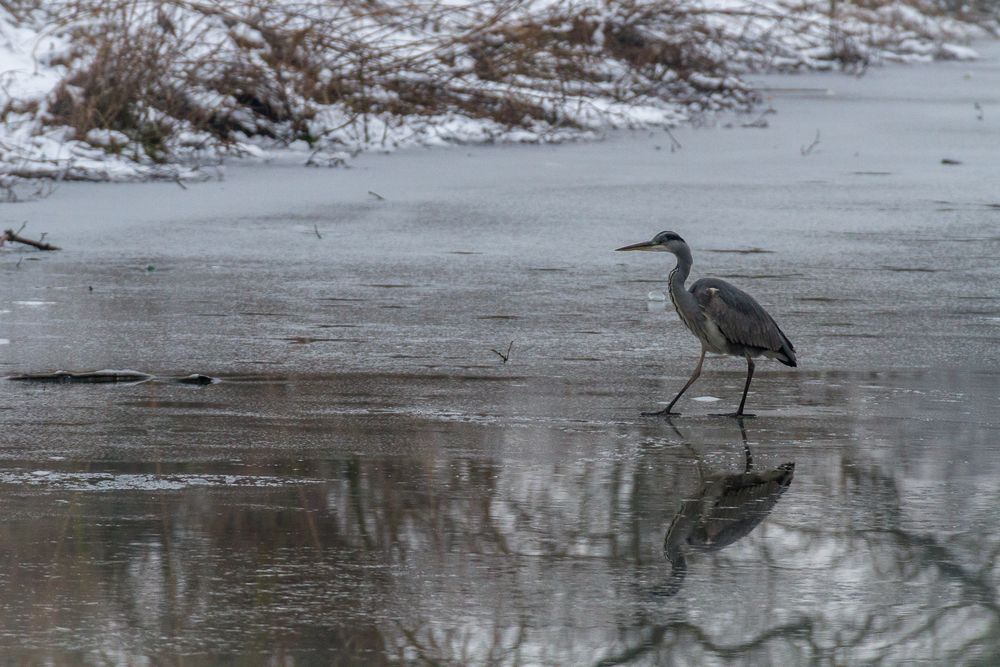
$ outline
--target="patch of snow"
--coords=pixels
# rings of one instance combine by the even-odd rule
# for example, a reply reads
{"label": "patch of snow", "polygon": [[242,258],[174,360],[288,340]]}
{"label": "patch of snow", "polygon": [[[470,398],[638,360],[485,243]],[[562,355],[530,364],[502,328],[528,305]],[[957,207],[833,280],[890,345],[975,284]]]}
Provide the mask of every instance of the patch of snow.
{"label": "patch of snow", "polygon": [[955,44],[947,43],[939,44],[937,57],[943,57],[948,59],[961,60],[976,60],[980,55],[972,48]]}

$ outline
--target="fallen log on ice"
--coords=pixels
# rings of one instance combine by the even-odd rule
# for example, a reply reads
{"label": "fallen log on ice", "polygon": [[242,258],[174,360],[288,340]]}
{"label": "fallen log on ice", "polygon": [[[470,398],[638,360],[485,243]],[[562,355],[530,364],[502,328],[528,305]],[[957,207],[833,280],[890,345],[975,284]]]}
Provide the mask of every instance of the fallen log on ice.
{"label": "fallen log on ice", "polygon": [[198,374],[176,377],[160,377],[136,371],[126,370],[103,370],[87,372],[59,371],[48,373],[34,373],[9,376],[7,380],[52,383],[140,383],[150,381],[200,385],[212,384],[218,380],[209,376]]}
{"label": "fallen log on ice", "polygon": [[0,247],[6,242],[15,242],[25,244],[36,248],[40,250],[51,251],[61,250],[60,248],[49,243],[39,240],[37,241],[20,236],[18,233],[11,229],[6,229],[0,236]]}

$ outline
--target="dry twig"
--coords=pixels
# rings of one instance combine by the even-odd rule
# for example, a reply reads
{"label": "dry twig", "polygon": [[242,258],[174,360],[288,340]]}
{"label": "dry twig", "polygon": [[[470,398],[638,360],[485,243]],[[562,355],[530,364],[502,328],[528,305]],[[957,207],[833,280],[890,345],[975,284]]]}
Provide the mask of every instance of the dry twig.
{"label": "dry twig", "polygon": [[511,341],[505,353],[500,351],[496,349],[491,349],[492,352],[496,354],[502,359],[502,363],[506,364],[510,356],[510,355],[514,341]]}
{"label": "dry twig", "polygon": [[802,156],[808,156],[817,148],[820,143],[820,133],[819,129],[817,129],[815,137],[812,142],[807,146],[800,146],[800,152]]}

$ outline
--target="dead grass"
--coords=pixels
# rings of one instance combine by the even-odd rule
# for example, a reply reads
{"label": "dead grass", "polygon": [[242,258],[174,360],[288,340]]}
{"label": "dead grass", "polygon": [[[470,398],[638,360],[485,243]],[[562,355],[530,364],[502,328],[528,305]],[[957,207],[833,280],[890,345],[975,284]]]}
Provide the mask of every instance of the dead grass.
{"label": "dead grass", "polygon": [[[350,117],[430,115],[455,112],[513,127],[539,122],[572,125],[577,121],[557,111],[566,98],[596,95],[627,101],[646,94],[665,100],[693,98],[700,87],[687,81],[691,72],[725,77],[729,70],[698,43],[707,34],[672,2],[621,3],[612,19],[600,19],[594,9],[571,15],[564,9],[533,15],[520,10],[520,3],[510,0],[458,7],[425,4],[332,2],[323,11],[304,15],[289,4],[266,2],[200,3],[181,0],[105,2],[78,0],[56,7],[59,23],[72,37],[74,48],[62,61],[70,70],[49,103],[47,122],[70,126],[82,140],[94,129],[121,131],[149,160],[169,159],[170,137],[182,129],[205,133],[223,144],[241,136],[263,136],[285,141],[317,141],[308,128],[318,110],[339,104]],[[746,103],[745,91],[734,79],[720,87],[736,105]]]}

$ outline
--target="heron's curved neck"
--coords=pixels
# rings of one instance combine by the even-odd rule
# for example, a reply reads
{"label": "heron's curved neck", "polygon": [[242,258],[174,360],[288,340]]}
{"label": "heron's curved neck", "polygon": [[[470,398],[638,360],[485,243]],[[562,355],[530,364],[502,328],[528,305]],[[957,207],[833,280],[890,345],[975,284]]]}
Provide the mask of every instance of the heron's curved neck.
{"label": "heron's curved neck", "polygon": [[699,310],[697,302],[694,297],[685,287],[685,283],[689,275],[693,262],[690,250],[685,245],[676,253],[677,263],[674,269],[670,272],[668,280],[670,296],[675,308],[683,316],[694,316],[698,314]]}

